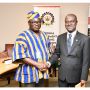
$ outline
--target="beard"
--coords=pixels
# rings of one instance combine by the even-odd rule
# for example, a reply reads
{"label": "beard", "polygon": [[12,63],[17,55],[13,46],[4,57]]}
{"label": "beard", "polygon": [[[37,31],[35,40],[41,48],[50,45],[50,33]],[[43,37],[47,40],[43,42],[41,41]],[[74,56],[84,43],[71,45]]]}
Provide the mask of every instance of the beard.
{"label": "beard", "polygon": [[37,33],[41,32],[38,30],[33,30],[33,32]]}

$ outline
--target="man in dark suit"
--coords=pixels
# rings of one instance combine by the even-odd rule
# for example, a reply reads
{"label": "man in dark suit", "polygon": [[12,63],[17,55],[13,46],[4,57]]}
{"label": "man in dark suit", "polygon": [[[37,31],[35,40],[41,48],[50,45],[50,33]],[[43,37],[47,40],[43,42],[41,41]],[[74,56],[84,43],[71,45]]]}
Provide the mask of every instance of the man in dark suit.
{"label": "man in dark suit", "polygon": [[90,56],[90,52],[89,54],[90,50],[89,37],[77,31],[76,27],[77,25],[77,21],[78,23],[76,15],[72,14],[68,14],[65,18],[65,27],[67,30],[67,32],[58,36],[57,41],[57,43],[55,51],[50,60],[50,62],[47,62],[47,66],[50,67],[51,63],[52,64],[60,58],[61,64],[61,65],[58,69],[58,78],[59,76],[58,81],[59,87],[74,87],[76,84],[81,83],[81,85],[85,85],[88,77],[89,66]]}

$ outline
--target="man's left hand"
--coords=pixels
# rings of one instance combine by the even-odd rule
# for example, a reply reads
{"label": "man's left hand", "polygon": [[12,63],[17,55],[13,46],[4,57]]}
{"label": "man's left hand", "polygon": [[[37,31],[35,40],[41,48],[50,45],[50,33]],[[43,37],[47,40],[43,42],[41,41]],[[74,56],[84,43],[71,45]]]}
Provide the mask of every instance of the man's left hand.
{"label": "man's left hand", "polygon": [[86,83],[86,81],[85,80],[81,80],[81,87],[85,87]]}

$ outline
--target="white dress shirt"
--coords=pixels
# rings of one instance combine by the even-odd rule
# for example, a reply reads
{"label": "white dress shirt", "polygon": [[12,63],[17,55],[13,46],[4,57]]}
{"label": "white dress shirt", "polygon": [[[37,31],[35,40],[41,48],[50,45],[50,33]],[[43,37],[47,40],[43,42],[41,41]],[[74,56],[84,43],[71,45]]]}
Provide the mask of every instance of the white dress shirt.
{"label": "white dress shirt", "polygon": [[71,33],[67,32],[67,41],[69,37],[69,33],[70,34],[72,35],[71,40],[71,46],[72,46],[75,36],[77,32],[77,30],[75,30],[75,31]]}

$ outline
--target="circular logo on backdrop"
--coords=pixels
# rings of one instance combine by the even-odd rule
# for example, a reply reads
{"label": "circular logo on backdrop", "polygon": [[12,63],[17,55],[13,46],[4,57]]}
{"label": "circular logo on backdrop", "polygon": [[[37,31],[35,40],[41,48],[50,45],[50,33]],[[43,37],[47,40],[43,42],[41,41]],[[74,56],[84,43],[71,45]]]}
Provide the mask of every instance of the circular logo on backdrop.
{"label": "circular logo on backdrop", "polygon": [[53,24],[54,20],[54,18],[53,14],[49,12],[44,12],[46,13],[43,13],[41,17],[42,21],[42,24],[49,25]]}

